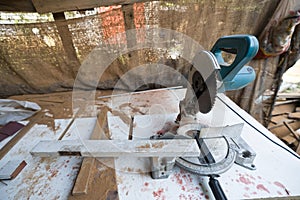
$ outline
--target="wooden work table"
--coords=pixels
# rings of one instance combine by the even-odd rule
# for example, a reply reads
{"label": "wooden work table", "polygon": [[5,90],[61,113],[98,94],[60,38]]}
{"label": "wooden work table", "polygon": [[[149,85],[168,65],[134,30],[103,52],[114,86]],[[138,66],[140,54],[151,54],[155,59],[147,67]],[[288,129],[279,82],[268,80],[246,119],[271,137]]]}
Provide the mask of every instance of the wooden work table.
{"label": "wooden work table", "polygon": [[[288,148],[265,128],[223,94],[219,94],[212,112],[205,115],[198,116],[200,121],[210,126],[223,126],[244,123],[242,136],[257,154],[254,163],[257,170],[250,170],[235,164],[218,178],[228,199],[244,199],[282,197],[300,197],[300,178],[299,174],[300,164],[300,159],[281,147]],[[25,135],[0,161],[0,167],[10,160],[25,160],[27,165],[14,180],[0,182],[0,199],[69,199],[87,199],[83,196],[73,197],[71,193],[83,158],[67,156],[48,158],[33,157],[30,152],[37,143],[42,140],[54,140],[89,139],[95,125],[96,117],[76,117],[68,119],[55,119],[55,125],[54,129],[42,124],[35,124]],[[110,199],[143,199],[163,200],[190,199],[214,199],[208,185],[208,178],[195,175],[175,167],[172,175],[167,179],[153,180],[149,173],[150,162],[148,158],[132,158],[128,156],[114,159],[114,163],[105,163],[115,167],[115,179],[110,180],[111,176],[106,177],[98,174],[102,171],[102,166],[96,166],[96,175],[100,177],[101,183],[94,178],[92,182],[94,193],[92,199],[105,199],[109,192],[102,189],[103,180],[116,181],[117,187]],[[124,112],[127,117],[134,117],[134,125],[131,131],[133,140],[143,139],[161,129],[166,122],[175,120],[178,110],[178,103],[184,97],[185,89],[167,89],[118,95],[110,99],[97,98],[91,111],[95,114],[104,105],[119,112],[108,113],[108,125],[112,139],[127,139],[130,131],[130,124],[120,112]],[[8,141],[2,141],[1,149]]]}

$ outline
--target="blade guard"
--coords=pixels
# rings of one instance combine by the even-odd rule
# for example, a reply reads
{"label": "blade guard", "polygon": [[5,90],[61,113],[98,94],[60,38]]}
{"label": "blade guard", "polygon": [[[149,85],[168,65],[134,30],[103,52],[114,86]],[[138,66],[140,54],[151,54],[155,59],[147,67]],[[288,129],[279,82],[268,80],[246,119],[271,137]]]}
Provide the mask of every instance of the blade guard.
{"label": "blade guard", "polygon": [[[220,77],[223,82],[224,90],[227,91],[240,89],[246,86],[250,83],[255,79],[255,72],[253,68],[249,66],[243,66],[248,62],[255,56],[258,50],[259,46],[258,40],[254,36],[248,35],[232,35],[230,36],[226,36],[222,37],[216,42],[211,51],[215,56],[221,68],[220,71]],[[225,62],[222,55],[222,50],[229,53],[236,54],[235,60],[230,64]]]}

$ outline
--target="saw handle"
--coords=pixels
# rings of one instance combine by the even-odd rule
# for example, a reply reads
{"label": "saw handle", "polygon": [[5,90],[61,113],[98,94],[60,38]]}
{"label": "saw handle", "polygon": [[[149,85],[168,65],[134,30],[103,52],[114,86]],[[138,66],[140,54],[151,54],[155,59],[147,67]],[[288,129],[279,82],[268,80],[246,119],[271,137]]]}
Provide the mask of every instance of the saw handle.
{"label": "saw handle", "polygon": [[224,192],[223,191],[221,186],[218,180],[213,177],[215,176],[210,176],[209,181],[209,185],[211,189],[216,200],[227,200],[227,198]]}
{"label": "saw handle", "polygon": [[[223,81],[229,81],[233,80],[237,73],[242,69],[244,65],[252,59],[256,54],[258,50],[259,46],[258,40],[254,36],[250,35],[231,35],[229,36],[224,36],[218,39],[216,43],[214,45],[211,51],[216,57],[221,68],[220,70],[220,74]],[[223,51],[233,54],[236,54],[235,60],[230,65],[224,61],[222,54],[222,50]]]}

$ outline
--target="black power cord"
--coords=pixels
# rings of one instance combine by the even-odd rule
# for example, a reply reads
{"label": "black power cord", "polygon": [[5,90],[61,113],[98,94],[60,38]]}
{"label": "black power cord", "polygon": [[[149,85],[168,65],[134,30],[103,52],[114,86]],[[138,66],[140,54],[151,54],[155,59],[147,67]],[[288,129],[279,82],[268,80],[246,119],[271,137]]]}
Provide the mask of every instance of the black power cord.
{"label": "black power cord", "polygon": [[217,96],[218,99],[222,102],[232,111],[237,115],[246,123],[262,135],[270,141],[281,148],[293,155],[295,157],[299,159],[300,159],[300,156],[299,156],[294,152],[292,150],[288,149],[276,142],[270,138],[265,134],[257,128],[251,124],[236,111],[232,108],[224,101],[219,97]]}

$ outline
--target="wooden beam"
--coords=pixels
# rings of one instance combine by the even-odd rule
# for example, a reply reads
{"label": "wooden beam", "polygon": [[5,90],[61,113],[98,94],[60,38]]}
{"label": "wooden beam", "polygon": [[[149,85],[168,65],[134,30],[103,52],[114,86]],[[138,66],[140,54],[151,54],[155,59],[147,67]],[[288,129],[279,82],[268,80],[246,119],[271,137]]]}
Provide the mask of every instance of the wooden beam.
{"label": "wooden beam", "polygon": [[[93,168],[95,167],[96,159],[94,158],[84,158],[79,172],[77,176],[75,184],[72,191],[72,195],[76,196],[77,195],[81,195],[86,194],[88,193],[89,183],[93,173]],[[107,139],[108,131],[107,117],[107,113],[110,109],[107,107],[105,107],[98,113],[96,123],[91,136],[90,139],[92,140]]]}
{"label": "wooden beam", "polygon": [[0,3],[0,11],[17,12],[36,12],[36,10],[31,0],[1,0]]}
{"label": "wooden beam", "polygon": [[62,42],[62,44],[68,59],[67,60],[69,67],[62,70],[66,73],[69,73],[70,70],[72,75],[73,74],[74,79],[75,78],[77,74],[77,72],[80,66],[80,62],[77,56],[77,54],[73,43],[72,36],[71,32],[69,30],[67,22],[66,24],[66,19],[64,13],[63,12],[59,13],[53,13],[53,18],[54,16],[56,26]]}
{"label": "wooden beam", "polygon": [[41,141],[34,147],[30,153],[34,156],[44,157],[67,156],[72,156],[93,157],[97,158],[114,157],[126,156],[139,157],[178,157],[182,156],[187,157],[196,157],[200,156],[200,151],[198,145],[194,139],[186,139],[182,140],[176,139],[171,140],[65,140],[57,141],[51,140],[45,141]]}
{"label": "wooden beam", "polygon": [[133,5],[124,5],[123,4],[122,9],[124,20],[126,35],[127,44],[127,48],[132,48],[135,46],[136,46],[137,41],[136,40],[136,35],[135,31],[127,31],[130,30],[135,30],[134,17],[134,12]]}
{"label": "wooden beam", "polygon": [[78,0],[63,0],[65,1],[57,0],[32,0],[33,3],[36,9],[39,13],[46,13],[50,12],[54,13],[68,11],[89,9],[97,7],[106,6],[118,5],[131,4],[141,2],[146,2],[151,0],[84,0],[86,1]]}

